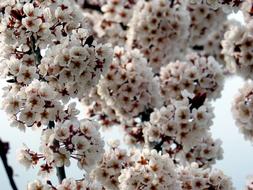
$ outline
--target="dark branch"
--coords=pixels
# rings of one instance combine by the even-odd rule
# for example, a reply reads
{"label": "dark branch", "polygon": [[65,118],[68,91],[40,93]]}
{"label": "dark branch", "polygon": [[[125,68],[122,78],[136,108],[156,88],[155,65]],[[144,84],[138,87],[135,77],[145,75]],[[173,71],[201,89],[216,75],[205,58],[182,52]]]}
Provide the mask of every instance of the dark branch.
{"label": "dark branch", "polygon": [[171,0],[170,8],[171,6],[171,9],[174,5],[174,0]]}
{"label": "dark branch", "polygon": [[[101,13],[103,13],[101,9],[101,6],[98,4],[91,4],[89,1],[85,0],[84,0],[82,4],[78,4],[80,5],[82,9],[87,9],[97,11]],[[76,2],[79,0],[75,0]]]}
{"label": "dark branch", "polygon": [[7,155],[9,148],[9,144],[0,140],[0,156],[1,158],[6,172],[11,186],[13,190],[17,190],[17,187],[13,178],[13,171],[12,167],[8,165]]}
{"label": "dark branch", "polygon": [[151,114],[154,110],[151,108],[146,108],[144,111],[139,114],[139,116],[142,122],[149,121],[150,120],[150,116]]}
{"label": "dark branch", "polygon": [[193,50],[198,51],[203,51],[204,50],[204,46],[200,45],[196,45],[192,47]]}

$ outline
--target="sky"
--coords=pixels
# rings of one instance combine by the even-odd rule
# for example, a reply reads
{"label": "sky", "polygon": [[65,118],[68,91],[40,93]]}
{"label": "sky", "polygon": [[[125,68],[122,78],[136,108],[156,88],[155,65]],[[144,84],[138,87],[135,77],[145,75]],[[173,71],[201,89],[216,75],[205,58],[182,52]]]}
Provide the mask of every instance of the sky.
{"label": "sky", "polygon": [[[243,135],[239,133],[231,114],[231,103],[235,94],[237,93],[238,89],[242,87],[243,83],[242,79],[238,77],[228,77],[225,82],[224,89],[222,93],[222,97],[214,102],[213,103],[215,110],[215,116],[214,123],[211,129],[214,138],[219,138],[223,141],[224,159],[217,162],[214,166],[214,168],[222,169],[226,175],[231,177],[237,190],[243,189],[247,176],[253,175],[253,166],[252,162],[253,158],[253,147],[251,143],[244,140]],[[9,163],[14,169],[15,173],[15,180],[19,189],[26,189],[27,182],[34,180],[38,171],[38,168],[27,170],[24,167],[17,163],[16,158],[17,150],[21,148],[24,143],[33,150],[37,150],[40,142],[40,131],[27,130],[25,133],[21,132],[15,128],[11,128],[6,114],[0,109],[0,138],[5,141],[9,141],[11,149],[8,155]],[[1,162],[0,163],[0,179],[1,185],[0,189],[7,190],[11,189],[5,172]],[[82,178],[82,173],[77,170],[75,164],[72,164],[72,166],[66,170],[67,176],[71,176],[75,178]],[[115,130],[105,133],[105,141],[109,137],[118,138],[120,134]],[[232,15],[231,17],[241,20],[241,15]],[[56,182],[56,177],[52,175],[53,182]],[[0,88],[3,88],[3,83],[0,83]]]}

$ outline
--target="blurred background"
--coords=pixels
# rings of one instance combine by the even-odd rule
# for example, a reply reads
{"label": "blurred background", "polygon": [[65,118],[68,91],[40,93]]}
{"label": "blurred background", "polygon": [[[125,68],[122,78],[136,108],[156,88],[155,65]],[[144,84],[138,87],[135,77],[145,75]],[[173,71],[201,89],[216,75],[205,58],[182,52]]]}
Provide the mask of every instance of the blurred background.
{"label": "blurred background", "polygon": [[[215,167],[223,170],[225,174],[231,177],[237,190],[243,189],[247,176],[253,175],[253,167],[252,163],[253,157],[253,147],[251,143],[244,140],[243,136],[239,132],[232,117],[231,111],[231,103],[234,96],[237,92],[239,88],[241,88],[243,84],[243,80],[238,77],[230,77],[226,79],[221,98],[212,103],[215,108],[215,116],[214,123],[212,127],[213,137],[215,138],[219,138],[223,141],[224,159],[216,163]],[[33,150],[37,151],[40,143],[40,130],[34,131],[28,130],[24,133],[15,128],[10,128],[7,116],[1,109],[0,111],[0,138],[4,141],[10,142],[10,149],[8,156],[9,163],[14,169],[16,183],[20,190],[25,190],[28,182],[36,179],[38,168],[27,170],[16,161],[17,150],[21,148],[25,144]],[[0,162],[0,174],[1,190],[11,190],[6,174],[3,167],[2,162]],[[109,139],[109,137],[116,139],[121,137],[122,133],[117,128],[113,128],[103,134],[105,141]],[[84,175],[78,170],[75,163],[72,163],[71,167],[66,170],[67,175],[79,179]],[[241,13],[230,15],[230,18],[234,18],[238,20],[242,20]],[[56,182],[56,178],[54,174],[50,178],[54,182]],[[0,88],[4,87],[5,83],[1,80],[0,84]],[[79,117],[82,118],[82,112]]]}

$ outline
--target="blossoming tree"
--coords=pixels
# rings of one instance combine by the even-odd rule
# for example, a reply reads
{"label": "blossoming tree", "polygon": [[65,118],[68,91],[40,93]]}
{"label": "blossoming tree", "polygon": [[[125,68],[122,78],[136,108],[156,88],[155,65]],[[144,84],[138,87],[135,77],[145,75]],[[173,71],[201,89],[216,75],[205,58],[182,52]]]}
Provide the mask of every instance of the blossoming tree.
{"label": "blossoming tree", "polygon": [[[214,115],[211,101],[220,98],[225,77],[237,74],[248,80],[235,99],[232,106],[233,115],[240,130],[247,140],[253,141],[253,71],[253,1],[247,0],[95,0],[1,0],[0,5],[0,66],[1,75],[6,82],[2,99],[2,109],[8,114],[10,125],[22,131],[34,129],[41,131],[39,152],[23,147],[18,154],[18,161],[27,168],[38,168],[38,176],[43,177],[27,184],[27,190],[230,190],[234,189],[231,179],[220,170],[213,167],[214,162],[223,158],[222,140],[213,138],[210,130],[212,126]],[[121,128],[125,138],[120,142],[125,144],[126,149],[122,148],[118,140],[105,143],[101,135],[103,131],[114,127]],[[0,154],[13,189],[17,189],[12,170],[7,161],[8,143],[0,142]],[[75,163],[77,169],[83,171],[84,176],[81,180],[65,174],[65,168]],[[238,11],[243,12],[245,24],[226,19],[229,14]],[[75,102],[79,102],[86,112],[82,119],[78,118],[79,112]],[[249,179],[244,189],[253,190],[253,180]],[[55,173],[60,183],[56,184],[49,179]]]}

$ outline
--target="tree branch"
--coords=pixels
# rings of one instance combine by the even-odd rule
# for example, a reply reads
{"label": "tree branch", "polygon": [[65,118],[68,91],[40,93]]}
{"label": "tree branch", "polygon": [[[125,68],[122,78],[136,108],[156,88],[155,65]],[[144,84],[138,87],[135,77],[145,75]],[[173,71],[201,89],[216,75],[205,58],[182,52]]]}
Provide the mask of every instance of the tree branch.
{"label": "tree branch", "polygon": [[9,144],[4,142],[0,140],[0,156],[1,158],[6,172],[11,186],[13,190],[17,190],[17,187],[13,178],[13,171],[12,167],[8,165],[7,155],[9,148]]}
{"label": "tree branch", "polygon": [[63,165],[62,167],[58,167],[56,168],[56,172],[58,179],[58,180],[61,185],[62,182],[66,177],[65,169]]}
{"label": "tree branch", "polygon": [[[101,13],[103,13],[101,9],[101,6],[98,4],[91,4],[88,0],[84,0],[82,4],[78,4],[80,5],[82,9],[88,9],[100,12]],[[78,0],[74,0],[77,2],[78,2]]]}

